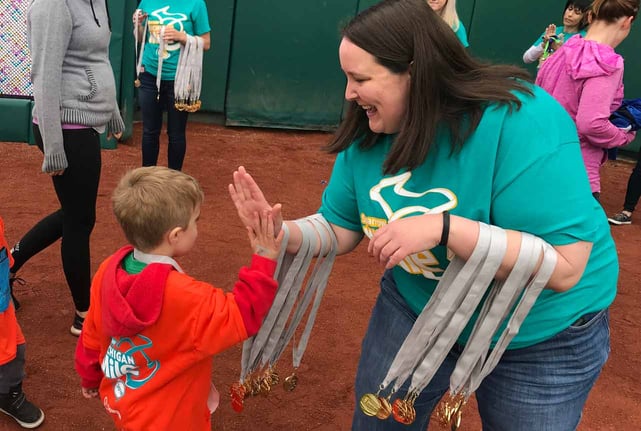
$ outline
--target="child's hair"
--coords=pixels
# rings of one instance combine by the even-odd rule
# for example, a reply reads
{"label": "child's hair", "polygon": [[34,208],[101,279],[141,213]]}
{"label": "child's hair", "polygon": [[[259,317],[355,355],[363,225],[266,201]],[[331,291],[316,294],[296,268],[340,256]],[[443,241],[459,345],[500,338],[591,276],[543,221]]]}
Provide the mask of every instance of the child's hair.
{"label": "child's hair", "polygon": [[167,232],[176,227],[187,228],[197,206],[201,204],[204,198],[204,194],[196,179],[182,172],[163,167],[152,166],[134,169],[126,173],[122,178],[113,193],[112,200],[114,213],[128,241],[136,248],[144,252],[149,251],[159,245]]}
{"label": "child's hair", "polygon": [[593,0],[568,0],[565,5],[563,11],[562,18],[570,5],[581,10],[583,14],[583,17],[579,25],[578,31],[580,31],[587,27],[589,23],[588,15],[589,15]]}
{"label": "child's hair", "polygon": [[631,16],[635,19],[639,10],[640,0],[595,0],[592,4],[592,11],[594,20],[599,20],[612,23],[622,17],[627,17]]}
{"label": "child's hair", "polygon": [[459,29],[460,23],[456,8],[456,0],[447,0],[446,3],[440,13],[441,18],[452,28],[452,30],[456,32]]}

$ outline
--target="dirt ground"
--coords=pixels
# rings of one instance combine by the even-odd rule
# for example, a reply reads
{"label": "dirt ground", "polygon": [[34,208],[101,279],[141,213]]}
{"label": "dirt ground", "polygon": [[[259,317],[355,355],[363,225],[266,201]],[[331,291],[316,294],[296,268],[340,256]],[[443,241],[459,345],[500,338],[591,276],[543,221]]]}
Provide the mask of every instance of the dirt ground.
{"label": "dirt ground", "polygon": [[[197,249],[180,261],[188,273],[227,289],[231,289],[238,268],[249,262],[250,248],[226,190],[233,170],[242,163],[255,177],[271,202],[282,201],[286,217],[293,218],[313,213],[318,207],[324,185],[330,174],[333,158],[318,150],[329,135],[318,133],[226,128],[219,126],[193,123],[188,126],[188,149],[184,170],[198,178],[205,190],[206,200],[202,209]],[[337,259],[299,374],[299,386],[294,392],[275,390],[268,396],[249,399],[241,415],[231,410],[227,387],[239,377],[241,346],[234,347],[216,358],[213,380],[222,393],[221,405],[213,417],[213,430],[225,431],[260,429],[264,431],[348,430],[354,405],[353,382],[361,341],[378,288],[379,269],[356,265],[357,259],[367,257],[362,245],[356,252]],[[68,333],[73,314],[73,306],[61,269],[59,249],[57,243],[30,261],[19,274],[28,282],[16,292],[24,307],[17,314],[27,339],[27,377],[24,383],[25,392],[47,413],[41,430],[110,430],[114,427],[98,400],[83,400],[73,365],[73,353],[77,339]],[[613,232],[621,260],[620,292],[611,310],[612,355],[589,398],[579,431],[641,430],[641,396],[640,321],[635,318],[641,308],[641,295],[638,290],[641,273],[641,217],[632,226],[614,227]],[[39,172],[42,158],[37,148],[15,143],[0,143],[0,213],[4,219],[9,243],[14,242],[42,216],[56,208],[57,203],[49,177]],[[114,150],[103,150],[103,168],[98,200],[97,221],[91,244],[93,268],[125,242],[110,209],[110,194],[121,174],[140,163],[140,126],[136,124],[133,139]],[[632,163],[609,161],[603,170],[602,200],[608,214],[620,208]],[[480,430],[480,422],[473,402],[467,407],[461,430]],[[18,429],[17,425],[4,415],[0,415],[0,430]],[[281,360],[281,375],[292,369],[289,349]]]}

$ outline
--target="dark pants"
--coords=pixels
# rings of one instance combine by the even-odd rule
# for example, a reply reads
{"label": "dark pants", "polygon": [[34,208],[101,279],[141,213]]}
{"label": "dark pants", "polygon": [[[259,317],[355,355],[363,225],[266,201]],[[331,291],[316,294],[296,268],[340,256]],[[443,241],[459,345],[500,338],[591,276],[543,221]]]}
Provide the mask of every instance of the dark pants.
{"label": "dark pants", "polygon": [[[12,253],[15,263],[10,270],[15,273],[32,257],[62,237],[61,252],[63,270],[77,311],[88,311],[91,279],[90,254],[90,236],[95,223],[97,194],[101,170],[100,135],[94,130],[90,128],[77,130],[63,130],[64,149],[69,164],[62,175],[52,177],[54,188],[60,204],[60,208],[39,221],[14,247]],[[42,139],[38,126],[33,125],[37,146],[43,151]]]}
{"label": "dark pants", "polygon": [[625,199],[624,205],[623,207],[625,211],[633,212],[641,196],[641,150],[638,155],[638,160],[629,178]]}
{"label": "dark pants", "polygon": [[0,365],[0,394],[8,394],[11,388],[15,387],[21,383],[24,377],[25,351],[25,345],[24,343],[17,346],[16,357],[8,363]]}
{"label": "dark pants", "polygon": [[188,112],[175,110],[174,81],[162,80],[159,95],[156,85],[156,77],[147,72],[140,74],[141,85],[138,94],[138,99],[141,110],[143,126],[142,149],[142,166],[157,166],[159,152],[160,136],[163,119],[163,111],[167,111],[168,159],[168,168],[181,171],[186,151],[186,138],[185,134],[188,116]]}

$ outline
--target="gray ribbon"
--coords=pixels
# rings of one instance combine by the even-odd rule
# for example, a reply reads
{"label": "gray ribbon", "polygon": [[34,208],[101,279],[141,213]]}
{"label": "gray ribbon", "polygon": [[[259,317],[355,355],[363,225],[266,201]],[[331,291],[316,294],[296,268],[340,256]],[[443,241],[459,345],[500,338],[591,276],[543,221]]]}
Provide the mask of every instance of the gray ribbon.
{"label": "gray ribbon", "polygon": [[[247,374],[257,368],[259,363],[263,367],[268,363],[272,366],[279,358],[295,332],[314,294],[316,298],[309,314],[306,326],[298,346],[294,348],[294,367],[298,366],[306,347],[337,250],[337,240],[330,226],[320,213],[295,222],[302,232],[302,242],[298,252],[295,256],[285,253],[289,235],[286,225],[282,225],[286,233],[284,237],[276,271],[279,287],[273,303],[257,335],[244,343],[240,380],[243,381]],[[317,239],[320,240],[319,254],[302,296],[299,293],[317,247]],[[287,328],[285,328],[293,309],[294,313]]]}
{"label": "gray ribbon", "polygon": [[479,232],[479,241],[482,236],[484,241],[489,240],[490,246],[486,249],[486,255],[475,272],[466,277],[464,285],[443,285],[436,288],[451,290],[460,290],[464,298],[458,303],[442,303],[441,307],[447,307],[454,310],[442,331],[438,335],[432,347],[427,351],[423,360],[413,373],[410,387],[410,391],[420,392],[431,380],[469,321],[474,311],[480,303],[486,291],[493,281],[494,277],[502,262],[507,248],[507,236],[504,230],[497,227],[481,224]]}
{"label": "gray ribbon", "polygon": [[147,31],[148,27],[148,19],[145,19],[145,22],[142,34],[142,39],[140,43],[140,51],[138,51],[138,31],[139,21],[138,12],[141,10],[137,8],[135,16],[134,33],[135,44],[136,66],[136,79],[138,79],[140,74],[143,56],[146,40]]}
{"label": "gray ribbon", "polygon": [[474,275],[485,260],[490,247],[489,226],[481,223],[477,245],[467,261],[455,257],[450,263],[441,278],[434,293],[418,317],[396,355],[385,378],[381,385],[381,389],[386,388],[395,381],[393,392],[398,390],[407,379],[417,365],[423,358],[426,352],[433,344],[440,333],[456,310],[453,304],[460,304],[471,285],[470,283]]}
{"label": "gray ribbon", "polygon": [[[466,346],[457,363],[450,381],[451,394],[463,393],[467,398],[476,390],[482,381],[495,367],[552,274],[556,265],[557,256],[555,250],[541,239],[526,233],[521,234],[521,247],[515,264],[507,278],[502,282],[492,281],[504,257],[507,246],[507,237],[504,229],[480,223],[479,238],[473,253],[465,263],[455,256],[443,275],[432,297],[421,313],[404,341],[380,387],[381,391],[393,383],[392,393],[397,391],[412,374],[410,393],[420,393],[431,380],[465,327],[487,290],[491,286]],[[488,354],[493,336],[512,310],[514,310],[494,349]],[[542,262],[537,272],[532,274],[542,255]]]}

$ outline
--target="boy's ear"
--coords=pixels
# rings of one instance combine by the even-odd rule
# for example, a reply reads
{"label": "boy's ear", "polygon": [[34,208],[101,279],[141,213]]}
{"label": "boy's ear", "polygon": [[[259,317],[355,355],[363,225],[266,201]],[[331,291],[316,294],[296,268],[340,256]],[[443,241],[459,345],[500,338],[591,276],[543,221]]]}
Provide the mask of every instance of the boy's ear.
{"label": "boy's ear", "polygon": [[167,235],[168,237],[168,241],[172,246],[179,238],[179,234],[184,230],[180,227],[176,227],[172,229],[171,229]]}

